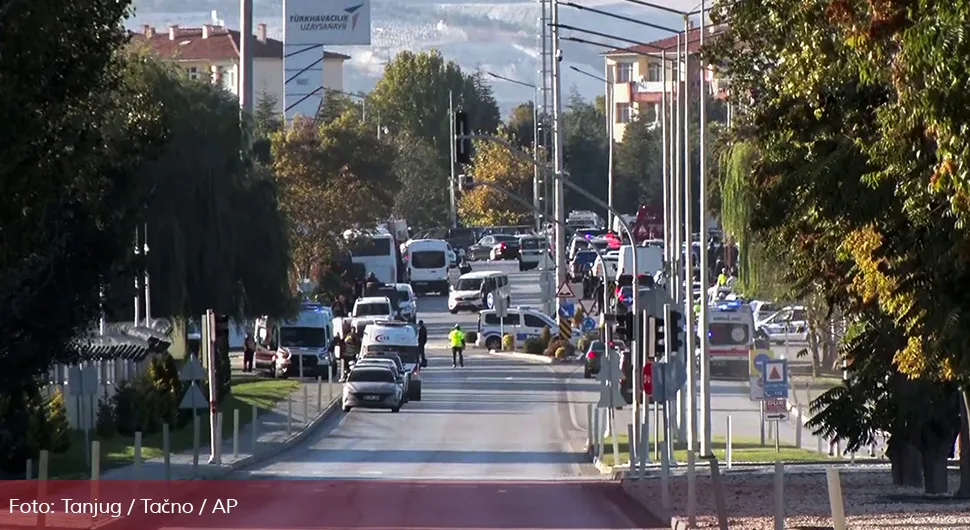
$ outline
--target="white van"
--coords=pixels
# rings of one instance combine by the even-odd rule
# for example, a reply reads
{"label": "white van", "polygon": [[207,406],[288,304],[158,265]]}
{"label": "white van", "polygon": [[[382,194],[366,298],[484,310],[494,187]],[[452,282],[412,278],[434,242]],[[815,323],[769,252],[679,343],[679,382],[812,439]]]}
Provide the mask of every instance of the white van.
{"label": "white van", "polygon": [[542,258],[549,254],[549,241],[543,236],[537,236],[523,235],[519,237],[519,271],[526,271],[538,267]]}
{"label": "white van", "polygon": [[[538,338],[544,329],[548,328],[552,336],[558,335],[558,324],[554,319],[537,309],[525,306],[509,307],[506,316],[501,322],[493,309],[480,311],[476,346],[497,350],[501,348],[501,332],[515,337],[515,343],[521,345],[527,338]],[[574,328],[570,342],[576,344],[581,335],[580,330]]]}
{"label": "white van", "polygon": [[383,354],[396,354],[401,360],[408,375],[409,380],[407,384],[408,392],[407,400],[421,401],[422,382],[420,378],[421,358],[416,327],[409,324],[397,322],[380,322],[367,327],[361,340],[361,358],[379,357]]}
{"label": "white van", "polygon": [[750,350],[754,348],[754,340],[755,330],[751,307],[739,300],[722,302],[709,306],[708,317],[708,343],[711,373],[720,377],[745,377],[748,369]]}
{"label": "white van", "polygon": [[634,247],[630,245],[621,245],[619,252],[619,257],[617,271],[619,276],[633,276],[633,270],[632,264],[633,254],[633,249],[636,247],[638,262],[639,275],[648,275],[652,277],[659,271],[663,270],[664,263],[663,258],[663,249],[652,246],[642,246]]}
{"label": "white van", "polygon": [[329,350],[330,342],[333,336],[333,319],[331,309],[313,304],[305,304],[295,320],[281,321],[264,317],[257,319],[254,326],[255,340],[257,344],[254,356],[254,370],[266,370],[276,377],[285,377],[289,375],[300,375],[302,365],[302,375],[325,374],[324,370],[332,365]]}
{"label": "white van", "polygon": [[406,268],[405,277],[414,290],[419,293],[436,292],[443,295],[449,291],[449,250],[447,241],[435,239],[420,239],[407,242],[405,256]]}
{"label": "white van", "polygon": [[508,307],[511,303],[509,279],[507,273],[498,271],[482,271],[468,273],[461,276],[450,291],[448,305],[449,311],[454,314],[463,309],[476,311],[494,308],[494,300],[498,297],[504,297]]}

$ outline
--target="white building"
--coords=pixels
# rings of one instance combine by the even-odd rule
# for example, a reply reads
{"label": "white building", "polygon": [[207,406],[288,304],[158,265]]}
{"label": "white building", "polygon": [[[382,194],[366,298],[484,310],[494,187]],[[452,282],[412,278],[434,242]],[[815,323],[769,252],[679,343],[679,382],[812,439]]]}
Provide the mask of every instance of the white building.
{"label": "white building", "polygon": [[[177,25],[169,27],[167,32],[159,33],[151,26],[143,26],[141,33],[132,34],[132,43],[147,42],[156,54],[176,61],[188,76],[195,78],[206,75],[238,96],[239,90],[240,31],[205,23],[201,28],[181,28]],[[277,102],[278,111],[282,113],[284,76],[283,63],[283,43],[278,40],[267,38],[266,24],[257,24],[253,56],[254,95],[257,103],[264,93],[273,96]],[[343,91],[343,63],[351,57],[345,55],[324,51],[322,85],[324,89]]]}

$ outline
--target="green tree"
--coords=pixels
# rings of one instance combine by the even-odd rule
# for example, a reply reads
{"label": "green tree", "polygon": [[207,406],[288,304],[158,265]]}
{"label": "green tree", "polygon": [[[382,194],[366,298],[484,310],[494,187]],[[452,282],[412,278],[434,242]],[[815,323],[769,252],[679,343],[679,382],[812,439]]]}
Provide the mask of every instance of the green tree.
{"label": "green tree", "polygon": [[129,2],[112,0],[73,1],[53,0],[39,5],[33,2],[5,2],[0,5],[0,102],[5,126],[0,131],[0,223],[4,236],[0,251],[0,321],[4,338],[0,351],[5,369],[0,374],[0,470],[22,472],[25,459],[33,456],[38,446],[29,444],[30,406],[38,397],[37,384],[54,362],[78,358],[75,337],[90,330],[100,308],[98,282],[111,280],[118,274],[120,257],[129,252],[135,221],[134,210],[144,198],[139,175],[132,171],[133,164],[150,150],[163,133],[154,102],[121,94],[123,59],[118,53],[126,38],[121,24],[130,7]]}
{"label": "green tree", "polygon": [[283,124],[283,119],[279,109],[279,99],[274,95],[263,91],[258,98],[254,107],[252,119],[253,136],[252,143],[253,158],[260,164],[267,165],[271,164],[271,143],[269,139],[270,135],[280,129]]}
{"label": "green tree", "polygon": [[653,121],[638,117],[627,125],[622,142],[614,148],[614,207],[621,212],[636,212],[641,204],[662,204],[662,142],[659,129],[653,126]]}
{"label": "green tree", "polygon": [[378,118],[393,133],[404,131],[431,144],[437,154],[437,160],[444,169],[448,170],[451,136],[448,111],[450,90],[455,110],[462,110],[468,113],[470,125],[474,131],[494,132],[500,123],[500,113],[490,88],[484,81],[481,73],[465,74],[454,61],[447,61],[437,50],[427,52],[401,52],[386,66],[382,77],[377,83],[370,96],[375,112],[368,112],[370,120]]}
{"label": "green tree", "polygon": [[393,168],[400,190],[394,197],[393,215],[408,220],[409,226],[418,229],[429,229],[447,225],[449,221],[450,198],[448,185],[450,176],[436,161],[436,155],[432,146],[427,142],[404,133],[392,139],[395,153]]}
{"label": "green tree", "polygon": [[[608,132],[606,128],[606,117],[594,104],[586,101],[574,90],[570,96],[562,117],[564,154],[564,165],[573,182],[604,202],[608,200]],[[576,209],[597,211],[605,216],[605,212],[584,197],[567,189],[564,194],[567,211]]]}
{"label": "green tree", "polygon": [[[247,160],[248,146],[244,143],[237,99],[219,87],[186,78],[171,62],[134,50],[125,77],[127,90],[156,103],[163,111],[162,117],[168,130],[167,143],[154,158],[136,167],[137,174],[153,192],[141,213],[148,230],[149,253],[147,263],[131,263],[137,270],[146,265],[151,276],[153,314],[187,317],[203,314],[207,309],[237,317],[284,313],[292,308],[292,298],[286,285],[290,246],[288,238],[254,239],[253,234],[281,233],[282,221],[273,195],[264,184],[268,178]],[[110,316],[118,320],[130,318],[131,281],[125,278],[114,285]]]}
{"label": "green tree", "polygon": [[46,448],[55,453],[62,453],[68,450],[71,444],[70,433],[70,426],[67,413],[66,403],[62,391],[59,389],[54,391],[53,395],[47,400],[45,413],[49,432],[49,437],[46,441]]}
{"label": "green tree", "polygon": [[[948,39],[936,39],[954,23],[953,10],[916,9],[893,18],[846,4],[775,0],[719,7],[714,20],[731,19],[731,30],[714,45],[713,54],[730,67],[735,103],[743,108],[734,131],[735,139],[751,141],[759,154],[749,174],[755,198],[751,224],[754,237],[781,263],[795,292],[817,294],[858,320],[889,318],[900,338],[886,347],[892,351],[892,367],[930,387],[906,395],[945,397],[946,388],[959,385],[966,391],[970,365],[967,355],[969,305],[956,287],[969,279],[964,249],[968,236],[963,219],[960,187],[951,186],[955,157],[965,141],[952,133],[952,124],[963,119],[965,96],[935,75],[952,79],[966,68],[966,60]],[[941,475],[956,426],[960,424],[958,409],[938,407],[943,417],[918,424],[925,489],[930,492],[946,491]],[[872,381],[893,376],[886,370],[872,379],[860,378],[855,410],[864,410],[864,400],[876,400],[878,388]],[[960,495],[970,494],[970,459],[963,459]],[[907,401],[917,412],[935,404],[913,398]],[[851,440],[854,435],[833,423],[836,434]],[[869,361],[880,352],[870,351],[852,363]],[[772,21],[783,12],[789,23],[782,27]],[[868,421],[862,414],[840,424]]]}
{"label": "green tree", "polygon": [[318,265],[333,258],[343,247],[343,231],[357,227],[368,228],[388,218],[399,186],[394,174],[394,148],[377,138],[371,129],[348,113],[335,121],[319,125],[307,119],[295,120],[291,126],[273,135],[273,171],[280,190],[279,201],[288,223],[288,232],[293,245],[291,269],[295,279],[309,278]]}
{"label": "green tree", "polygon": [[505,126],[507,133],[514,145],[527,150],[531,150],[533,144],[535,133],[534,125],[535,121],[534,106],[532,102],[526,102],[518,105],[513,109]]}

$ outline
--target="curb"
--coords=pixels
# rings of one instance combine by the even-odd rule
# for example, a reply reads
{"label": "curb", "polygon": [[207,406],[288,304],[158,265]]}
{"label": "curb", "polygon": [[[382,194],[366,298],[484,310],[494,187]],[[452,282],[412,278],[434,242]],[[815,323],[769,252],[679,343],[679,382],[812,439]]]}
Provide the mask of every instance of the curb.
{"label": "curb", "polygon": [[674,515],[669,511],[658,505],[649,505],[641,501],[637,496],[633,495],[624,487],[627,481],[625,478],[620,481],[622,491],[631,499],[649,513],[656,519],[669,522],[669,526],[671,530],[691,530],[687,518]]}
{"label": "curb", "polygon": [[489,354],[493,356],[515,359],[528,361],[540,364],[553,364],[555,359],[542,355],[538,355],[515,352],[501,352],[493,350],[489,350]]}
{"label": "curb", "polygon": [[[305,427],[271,448],[240,459],[230,464],[219,467],[192,479],[173,480],[172,482],[195,482],[194,486],[181,489],[179,497],[184,498],[197,492],[203,485],[203,481],[220,479],[233,473],[259,464],[277,456],[297,445],[314,432],[326,421],[341,411],[342,400],[336,397]],[[110,527],[114,524],[126,521],[138,516],[132,516],[113,519],[91,525],[88,530],[97,530]]]}

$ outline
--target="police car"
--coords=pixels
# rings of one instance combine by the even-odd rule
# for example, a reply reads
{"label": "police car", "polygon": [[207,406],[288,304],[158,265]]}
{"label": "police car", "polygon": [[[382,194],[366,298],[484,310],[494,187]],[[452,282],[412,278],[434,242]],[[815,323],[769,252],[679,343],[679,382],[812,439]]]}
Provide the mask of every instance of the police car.
{"label": "police car", "polygon": [[[497,350],[501,348],[502,332],[515,337],[516,344],[520,344],[528,338],[538,338],[544,329],[548,327],[553,336],[557,334],[559,329],[557,321],[538,309],[527,306],[515,306],[509,308],[502,324],[494,309],[480,310],[476,346]],[[576,344],[581,335],[580,330],[574,328],[570,342]]]}

